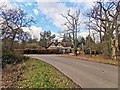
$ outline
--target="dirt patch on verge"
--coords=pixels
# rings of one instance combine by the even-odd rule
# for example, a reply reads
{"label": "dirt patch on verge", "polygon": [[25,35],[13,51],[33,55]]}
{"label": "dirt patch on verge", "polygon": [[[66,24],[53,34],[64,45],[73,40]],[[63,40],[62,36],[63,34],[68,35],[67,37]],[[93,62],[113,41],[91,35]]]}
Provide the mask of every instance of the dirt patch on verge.
{"label": "dirt patch on verge", "polygon": [[80,55],[76,56],[72,55],[60,55],[63,57],[74,58],[82,60],[90,61],[95,62],[106,64],[115,65],[116,66],[120,65],[120,61],[118,60],[106,59],[99,55],[100,56],[94,56],[90,57],[89,55]]}
{"label": "dirt patch on verge", "polygon": [[13,64],[9,65],[7,64],[5,68],[2,69],[2,88],[16,88],[17,82],[22,80],[22,78],[23,80],[21,71],[23,64],[24,63],[20,64]]}

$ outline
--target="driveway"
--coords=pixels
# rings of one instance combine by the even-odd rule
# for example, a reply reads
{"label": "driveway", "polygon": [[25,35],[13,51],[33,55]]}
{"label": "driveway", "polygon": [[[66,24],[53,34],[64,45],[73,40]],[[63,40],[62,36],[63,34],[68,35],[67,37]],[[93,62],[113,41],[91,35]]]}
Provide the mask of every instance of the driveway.
{"label": "driveway", "polygon": [[67,76],[83,88],[118,88],[118,67],[116,66],[104,64],[93,62],[86,61],[72,58],[61,57],[56,55],[29,55],[30,57],[39,59],[48,63],[52,65]]}

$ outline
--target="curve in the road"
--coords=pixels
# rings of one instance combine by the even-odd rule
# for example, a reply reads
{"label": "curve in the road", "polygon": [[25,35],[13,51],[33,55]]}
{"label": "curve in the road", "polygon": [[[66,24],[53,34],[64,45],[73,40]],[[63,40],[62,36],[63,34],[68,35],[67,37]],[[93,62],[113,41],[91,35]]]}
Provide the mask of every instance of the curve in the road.
{"label": "curve in the road", "polygon": [[46,62],[50,64],[56,68],[67,76],[83,88],[118,88],[118,67],[116,66],[104,64],[93,62],[92,62],[81,60],[76,59],[72,58],[61,57],[54,55],[30,55],[30,57],[39,59]]}

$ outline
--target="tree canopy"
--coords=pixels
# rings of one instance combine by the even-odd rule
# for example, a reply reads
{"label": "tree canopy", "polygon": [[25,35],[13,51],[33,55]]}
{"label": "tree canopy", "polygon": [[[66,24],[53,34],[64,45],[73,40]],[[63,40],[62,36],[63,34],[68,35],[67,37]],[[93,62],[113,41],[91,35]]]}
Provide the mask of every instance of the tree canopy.
{"label": "tree canopy", "polygon": [[4,40],[4,39],[9,40],[11,40],[10,49],[14,49],[14,41],[23,41],[27,40],[30,36],[28,33],[24,32],[23,27],[30,27],[33,22],[34,24],[34,19],[22,10],[20,9],[10,8],[6,5],[2,5],[0,8],[0,28],[2,32],[1,38]]}
{"label": "tree canopy", "polygon": [[52,42],[50,41],[54,40],[55,36],[55,34],[52,34],[50,30],[49,31],[45,31],[40,33],[40,47],[45,47],[47,43],[48,42]]}

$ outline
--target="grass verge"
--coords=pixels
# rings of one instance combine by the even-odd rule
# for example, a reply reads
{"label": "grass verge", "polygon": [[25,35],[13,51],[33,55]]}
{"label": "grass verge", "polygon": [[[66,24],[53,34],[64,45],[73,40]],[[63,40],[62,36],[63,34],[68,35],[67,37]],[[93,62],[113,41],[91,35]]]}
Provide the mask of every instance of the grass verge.
{"label": "grass verge", "polygon": [[91,57],[88,55],[80,55],[76,56],[72,55],[61,55],[61,56],[70,58],[74,58],[87,61],[97,62],[100,63],[113,65],[118,66],[120,65],[120,61],[118,60],[106,59],[99,55],[95,56],[94,55]]}
{"label": "grass verge", "polygon": [[[7,76],[8,75],[10,76],[5,77],[9,79],[9,83],[10,81],[10,79],[8,77],[9,77],[10,77],[14,79],[13,77],[20,77],[22,78],[15,81],[16,82],[11,82],[11,83],[15,83],[11,86],[9,86],[10,89],[10,87],[14,88],[12,87],[17,88],[80,88],[80,87],[67,77],[56,69],[50,65],[42,61],[34,59],[28,59],[30,60],[26,60],[23,64],[22,62],[21,67],[19,67],[19,70],[10,70],[7,72]],[[12,75],[13,74],[16,72],[17,72],[21,73],[19,75],[21,76],[16,75],[18,76]],[[11,74],[11,77],[10,75]]]}

